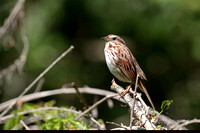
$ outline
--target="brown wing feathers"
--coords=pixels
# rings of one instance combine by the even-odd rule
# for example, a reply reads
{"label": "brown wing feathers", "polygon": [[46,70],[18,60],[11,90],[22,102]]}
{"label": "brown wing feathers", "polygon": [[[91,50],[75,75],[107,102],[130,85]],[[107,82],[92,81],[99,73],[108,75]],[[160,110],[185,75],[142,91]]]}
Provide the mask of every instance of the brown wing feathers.
{"label": "brown wing feathers", "polygon": [[[119,67],[123,74],[124,74],[128,77],[129,77],[131,81],[135,84],[136,73],[137,74],[139,74],[139,78],[138,83],[139,88],[144,92],[152,106],[155,111],[155,109],[154,105],[143,83],[143,80],[147,80],[145,75],[144,73],[137,62],[135,58],[127,47],[125,45],[126,49],[125,47],[123,50],[127,50],[129,54],[124,56],[121,56],[117,55],[118,59],[119,59],[118,63]],[[130,58],[131,61],[129,61]],[[121,53],[123,52],[118,52]],[[130,57],[127,57],[128,56]],[[130,63],[131,62],[131,65]]]}

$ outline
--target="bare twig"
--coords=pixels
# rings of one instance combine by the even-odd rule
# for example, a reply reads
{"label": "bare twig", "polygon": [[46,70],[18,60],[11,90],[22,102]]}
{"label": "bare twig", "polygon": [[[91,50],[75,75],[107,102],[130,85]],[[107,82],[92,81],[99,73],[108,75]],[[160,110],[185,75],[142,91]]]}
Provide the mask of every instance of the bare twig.
{"label": "bare twig", "polygon": [[69,49],[68,49],[63,53],[51,64],[34,80],[30,85],[26,88],[25,89],[17,98],[16,101],[15,101],[9,106],[8,107],[8,108],[3,111],[0,115],[0,120],[1,118],[1,117],[5,115],[15,104],[18,100],[19,99],[29,91],[42,77],[56,64],[66,55],[71,51],[74,47],[72,44]]}
{"label": "bare twig", "polygon": [[[42,98],[55,95],[68,94],[76,94],[76,92],[74,88],[60,88],[62,89],[58,89],[47,91],[39,92],[31,94],[26,95],[21,97],[21,98],[23,102],[27,102],[41,98]],[[113,95],[117,93],[115,93],[110,91],[102,90],[104,89],[93,88],[86,87],[82,88],[79,88],[81,94],[82,93],[96,95],[104,96],[109,95]],[[158,119],[158,124],[159,124],[163,126],[167,127],[167,129],[171,129],[175,126],[179,125],[179,123],[175,121],[164,115],[160,114],[157,119]],[[9,105],[14,103],[15,102],[17,98],[15,98],[0,104],[0,111],[1,111],[8,107]],[[112,98],[121,102],[125,102],[121,99],[118,98],[121,96],[117,96]],[[1,124],[4,119],[4,117],[3,116],[1,120],[0,118],[0,122]],[[129,96],[127,96],[126,101],[130,101]],[[179,129],[185,130],[188,128],[182,127]],[[155,112],[157,116],[160,113],[156,111]],[[136,109],[138,104],[137,101],[136,99],[136,101]],[[125,96],[128,95],[127,93]],[[13,117],[15,116],[14,114]],[[123,90],[122,91],[123,93]]]}
{"label": "bare twig", "polygon": [[142,104],[147,112],[148,112],[149,108],[144,101],[141,96],[141,93],[137,93],[136,97]]}
{"label": "bare twig", "polygon": [[[139,75],[137,73],[136,78],[135,86],[134,93],[133,97],[134,95],[133,100],[133,104],[131,108],[130,119],[130,125],[129,123],[130,126],[130,130],[132,128],[133,118],[134,109],[136,97],[137,90],[138,84],[137,86],[138,82]],[[131,87],[131,86],[130,85],[130,87]]]}
{"label": "bare twig", "polygon": [[[145,110],[150,108],[147,106],[143,106],[146,105],[146,104],[139,102],[144,100],[139,99],[141,100],[139,101],[137,100],[135,102],[135,108],[136,118],[139,119],[142,124],[144,124],[145,129],[147,129],[154,130],[155,128],[154,124],[151,122],[153,119],[150,121],[146,116],[145,112],[148,112]],[[166,127],[168,129],[172,129],[172,127],[179,125],[179,123],[175,121],[164,115],[160,114],[158,117],[158,124],[162,124],[161,125]],[[111,89],[116,91],[120,96],[124,90],[121,86],[118,85],[114,82],[111,87]],[[133,101],[133,100],[130,96],[129,94],[126,94],[123,98],[125,102],[130,106],[128,107],[132,107]],[[155,110],[154,109],[154,113],[157,115],[160,113]],[[187,128],[183,127],[179,128],[182,130],[187,130]],[[139,98],[140,97],[138,93],[136,93],[136,96]],[[149,111],[148,113],[150,113]]]}
{"label": "bare twig", "polygon": [[178,130],[187,125],[195,123],[200,123],[200,119],[196,119],[196,118],[192,120],[186,120],[182,121],[183,123],[178,125],[173,128],[174,130]]}
{"label": "bare twig", "polygon": [[17,69],[19,73],[21,73],[24,65],[26,61],[28,52],[29,50],[29,44],[28,39],[25,34],[23,34],[21,35],[24,46],[23,50],[22,50],[21,54],[18,59],[15,60],[13,64],[8,67],[4,69],[0,72],[0,80],[5,76],[11,73]]}
{"label": "bare twig", "polygon": [[[95,118],[98,118],[98,107],[96,107],[92,109],[91,112],[91,116]],[[99,100],[99,96],[94,96],[93,104],[97,102]]]}
{"label": "bare twig", "polygon": [[[46,97],[55,95],[72,94],[76,94],[76,92],[74,88],[63,88],[59,89],[55,89],[47,91],[39,92],[34,93],[26,95],[22,97],[21,96],[21,100],[24,102],[27,102],[38,99]],[[101,89],[95,88],[83,87],[85,88],[79,88],[79,89],[81,93],[97,95],[104,96],[108,95],[112,95],[116,94],[116,93],[109,91]],[[1,111],[8,107],[9,105],[14,103],[17,99],[18,98],[15,98],[0,104],[0,111]],[[114,99],[119,100],[122,102],[125,102],[121,99],[119,99],[119,96],[115,96],[117,97],[113,97]]]}
{"label": "bare twig", "polygon": [[25,121],[20,120],[20,123],[24,126],[26,130],[30,130],[30,128],[23,122]]}
{"label": "bare twig", "polygon": [[83,113],[76,117],[76,119],[82,118],[81,117],[89,112],[94,108],[106,100],[110,98],[118,96],[118,94],[113,94],[115,95],[109,95],[103,98],[96,103],[94,104],[89,108],[83,112]]}
{"label": "bare twig", "polygon": [[132,126],[131,129],[129,125],[129,127],[115,123],[116,122],[107,122],[105,123],[111,124],[117,126],[117,128],[110,129],[113,130],[145,130],[145,129],[138,126]]}
{"label": "bare twig", "polygon": [[[29,118],[24,120],[24,124],[25,122],[27,126],[28,125],[40,120],[41,120],[41,119],[33,117],[31,117]],[[18,124],[14,126],[11,130],[19,130],[24,126],[20,123],[18,123]],[[38,126],[35,125],[31,125],[29,126],[30,130],[34,130],[32,128],[33,126],[38,130],[39,130]],[[36,128],[36,127],[37,127],[38,128]]]}
{"label": "bare twig", "polygon": [[[22,70],[27,59],[27,55],[29,50],[29,44],[28,39],[25,34],[21,33],[21,37],[24,45],[24,47],[21,54],[18,59],[15,60],[14,63],[7,68],[2,70],[0,73],[0,80],[5,76],[10,74],[17,69],[19,73],[22,73]],[[17,102],[19,103],[23,103],[23,101],[19,101],[21,102]],[[20,105],[22,104],[17,104]],[[20,107],[19,105],[18,107]]]}
{"label": "bare twig", "polygon": [[109,130],[127,130],[125,128],[121,128],[117,127],[119,128],[113,128]]}
{"label": "bare twig", "polygon": [[80,101],[84,106],[83,105],[83,109],[86,110],[88,107],[87,103],[83,95],[82,95],[77,87],[73,81],[71,85],[73,86],[71,87],[74,87],[76,91]]}
{"label": "bare twig", "polygon": [[129,128],[125,126],[118,124],[118,123],[106,121],[107,125],[108,124],[114,125],[121,128],[120,130],[128,130]]}
{"label": "bare twig", "polygon": [[[143,126],[144,124],[145,129],[149,130],[153,130],[155,129],[155,125],[153,124],[152,123],[146,116],[144,108],[140,102],[136,100],[135,101],[135,105],[134,109],[136,118],[140,121]],[[114,90],[120,95],[124,92],[124,89],[120,86],[118,85],[114,82],[112,82],[112,84],[111,89]],[[133,105],[133,100],[129,94],[128,93],[124,96],[123,97],[123,98],[127,104],[128,104],[131,109]]]}
{"label": "bare twig", "polygon": [[[131,130],[145,130],[145,129],[138,126],[133,126],[132,125]],[[127,129],[123,128],[114,128],[110,130],[130,130],[130,127],[127,127]]]}
{"label": "bare twig", "polygon": [[19,73],[22,73],[22,70],[27,59],[27,57],[29,49],[29,44],[30,46],[29,41],[27,37],[24,33],[25,32],[21,33],[21,37],[24,45],[24,50],[23,50],[19,59],[22,61],[20,62],[16,62],[16,63],[18,67],[17,68]]}
{"label": "bare twig", "polygon": [[98,127],[98,129],[103,130],[105,130],[105,125],[101,125],[97,120],[92,117],[90,117],[91,121],[93,121]]}
{"label": "bare twig", "polygon": [[5,21],[4,24],[0,29],[0,38],[7,32],[9,28],[12,24],[15,19],[23,8],[24,6],[25,0],[18,0],[18,1],[15,5],[15,6],[9,16]]}
{"label": "bare twig", "polygon": [[113,103],[112,99],[108,99],[107,102],[108,106],[110,109],[114,107],[114,103]]}
{"label": "bare twig", "polygon": [[40,79],[40,81],[38,83],[34,92],[35,93],[40,91],[45,81],[45,79],[44,78]]}
{"label": "bare twig", "polygon": [[[173,120],[166,116],[161,114],[158,113],[160,112],[154,111],[156,114],[156,115],[160,115],[158,117],[158,124],[159,124],[167,128],[168,129],[172,129],[180,124],[176,121],[174,120]],[[180,130],[187,130],[187,128],[183,127],[181,127]]]}

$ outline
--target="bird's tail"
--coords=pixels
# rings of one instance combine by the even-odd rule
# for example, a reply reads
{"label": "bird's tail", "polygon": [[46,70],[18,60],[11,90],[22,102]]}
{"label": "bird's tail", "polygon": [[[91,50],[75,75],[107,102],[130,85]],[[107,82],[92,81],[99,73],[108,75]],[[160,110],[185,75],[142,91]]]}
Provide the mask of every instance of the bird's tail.
{"label": "bird's tail", "polygon": [[150,103],[154,110],[155,110],[154,104],[153,103],[148,93],[148,92],[143,84],[142,80],[139,80],[139,86],[141,90],[145,93]]}

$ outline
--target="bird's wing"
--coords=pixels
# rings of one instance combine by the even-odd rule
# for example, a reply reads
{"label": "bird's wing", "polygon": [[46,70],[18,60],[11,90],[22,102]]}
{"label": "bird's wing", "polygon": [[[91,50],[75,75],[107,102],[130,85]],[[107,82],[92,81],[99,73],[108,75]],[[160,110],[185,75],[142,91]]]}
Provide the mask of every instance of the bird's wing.
{"label": "bird's wing", "polygon": [[120,70],[135,83],[136,71],[137,73],[138,75],[139,73],[139,78],[143,80],[146,80],[146,77],[144,73],[137,62],[135,58],[132,54],[130,50],[129,50],[127,46],[123,45],[125,46],[120,46],[119,51],[117,56],[119,60],[118,59],[117,65],[118,65]]}
{"label": "bird's wing", "polygon": [[129,78],[131,81],[135,81],[135,68],[131,61],[132,55],[129,49],[125,46],[120,46],[119,50],[118,51],[118,55],[117,53],[118,60],[116,64],[118,65],[119,69],[123,72],[125,76]]}

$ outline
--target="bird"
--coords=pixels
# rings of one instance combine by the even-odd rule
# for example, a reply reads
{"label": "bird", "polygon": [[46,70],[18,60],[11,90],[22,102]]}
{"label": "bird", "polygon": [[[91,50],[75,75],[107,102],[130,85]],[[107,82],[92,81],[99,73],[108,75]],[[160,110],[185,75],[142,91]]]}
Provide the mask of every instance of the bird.
{"label": "bird", "polygon": [[148,99],[150,103],[154,110],[155,110],[154,104],[153,103],[147,90],[144,85],[144,81],[147,80],[147,79],[144,73],[140,67],[138,63],[132,53],[127,46],[125,42],[120,36],[112,34],[110,34],[105,37],[102,37],[103,40],[105,40],[105,46],[104,50],[105,58],[107,66],[110,71],[118,80],[123,82],[130,83],[130,86],[122,93],[121,97],[125,95],[126,93],[130,92],[130,89],[133,83],[134,85],[136,81],[136,76],[138,76],[138,87],[144,92]]}

